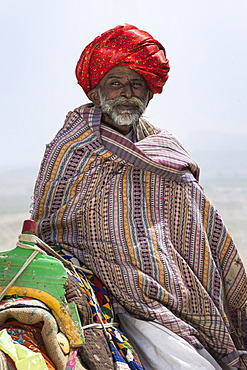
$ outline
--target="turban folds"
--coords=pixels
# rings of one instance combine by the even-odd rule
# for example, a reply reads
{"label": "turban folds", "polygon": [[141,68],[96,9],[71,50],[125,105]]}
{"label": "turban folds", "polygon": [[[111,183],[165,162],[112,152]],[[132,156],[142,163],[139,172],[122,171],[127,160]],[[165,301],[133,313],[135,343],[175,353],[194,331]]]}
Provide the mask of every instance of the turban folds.
{"label": "turban folds", "polygon": [[146,81],[150,90],[154,93],[161,93],[164,85],[168,77],[169,67],[169,63],[167,59],[164,47],[147,32],[140,30],[136,27],[131,25],[120,25],[108,31],[97,37],[84,49],[76,66],[76,76],[79,84],[83,89],[86,94],[98,85],[100,81],[109,70],[118,65],[123,65],[136,72],[142,76]]}

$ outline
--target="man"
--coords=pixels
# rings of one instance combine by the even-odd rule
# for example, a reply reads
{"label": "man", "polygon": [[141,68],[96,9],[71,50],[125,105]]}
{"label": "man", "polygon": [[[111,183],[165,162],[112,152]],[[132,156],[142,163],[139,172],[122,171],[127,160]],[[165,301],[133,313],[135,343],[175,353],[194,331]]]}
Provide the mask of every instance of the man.
{"label": "man", "polygon": [[111,295],[115,313],[119,317],[123,331],[127,333],[140,356],[146,370],[163,369],[209,369],[234,368],[247,369],[246,334],[247,281],[245,272],[235,246],[220,217],[198,183],[199,168],[178,141],[168,133],[160,130],[140,117],[155,93],[161,93],[168,76],[169,66],[163,46],[149,34],[130,25],[123,25],[105,32],[85,48],[77,64],[76,73],[78,81],[92,103],[80,107],[69,113],[63,127],[47,147],[36,184],[33,217],[38,223],[38,235],[47,243],[68,251],[89,268],[105,285]]}

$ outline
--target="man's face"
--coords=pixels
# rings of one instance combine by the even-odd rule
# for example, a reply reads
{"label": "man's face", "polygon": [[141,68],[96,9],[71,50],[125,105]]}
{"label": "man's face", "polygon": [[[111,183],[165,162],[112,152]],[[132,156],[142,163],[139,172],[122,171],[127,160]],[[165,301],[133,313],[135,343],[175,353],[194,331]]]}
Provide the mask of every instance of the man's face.
{"label": "man's face", "polygon": [[102,79],[97,89],[99,100],[97,106],[101,107],[105,119],[105,123],[112,124],[116,129],[120,126],[130,127],[137,122],[139,118],[143,113],[149,101],[152,97],[152,93],[148,88],[146,81],[137,73],[124,66],[116,66],[109,71]]}
{"label": "man's face", "polygon": [[143,77],[136,72],[124,66],[120,65],[113,68],[109,71],[106,74],[102,79],[99,84],[101,90],[101,94],[108,100],[114,99],[120,96],[126,96],[127,98],[136,97],[142,100],[145,99],[149,90],[146,82]]}

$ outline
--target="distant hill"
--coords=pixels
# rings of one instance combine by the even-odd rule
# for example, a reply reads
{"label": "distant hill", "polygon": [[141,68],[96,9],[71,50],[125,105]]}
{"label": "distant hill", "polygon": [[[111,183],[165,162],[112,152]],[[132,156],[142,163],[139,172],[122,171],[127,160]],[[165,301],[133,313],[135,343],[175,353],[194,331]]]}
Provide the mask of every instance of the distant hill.
{"label": "distant hill", "polygon": [[218,132],[216,127],[216,131],[200,130],[196,130],[190,135],[183,138],[182,144],[186,143],[186,147],[190,147],[194,152],[206,152],[208,153],[213,152],[217,152],[221,153],[222,152],[227,153],[233,152],[234,154],[243,152],[247,153],[247,144],[246,146],[247,138],[247,134],[242,135],[234,132],[234,125],[232,133],[224,133]]}
{"label": "distant hill", "polygon": [[193,158],[197,161],[201,170],[201,181],[206,181],[210,179],[247,179],[247,152],[240,152],[236,153],[232,152],[219,152],[213,151],[209,152],[201,151],[196,151],[192,150],[190,153]]}
{"label": "distant hill", "polygon": [[24,220],[30,218],[30,212],[32,201],[32,197],[35,180],[37,175],[38,167],[32,166],[34,167],[5,169],[0,170],[0,179],[1,177],[0,186],[0,250],[6,250],[14,248],[21,230],[22,226]]}
{"label": "distant hill", "polygon": [[199,165],[201,169],[201,181],[205,181],[215,179],[247,179],[247,135],[240,135],[215,132],[216,133],[205,131],[195,131],[193,134],[183,139],[182,143]]}
{"label": "distant hill", "polygon": [[29,210],[32,201],[31,199],[35,182],[37,175],[38,170],[38,166],[36,167],[32,167],[0,170],[0,175],[1,179],[0,184],[0,214],[9,214],[15,212],[24,212]]}

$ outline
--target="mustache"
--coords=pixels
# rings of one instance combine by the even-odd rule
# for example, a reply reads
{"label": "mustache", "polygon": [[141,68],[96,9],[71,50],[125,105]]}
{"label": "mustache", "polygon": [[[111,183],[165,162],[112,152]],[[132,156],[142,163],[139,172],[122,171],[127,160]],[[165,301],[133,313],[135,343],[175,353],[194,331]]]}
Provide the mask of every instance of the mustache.
{"label": "mustache", "polygon": [[129,98],[123,97],[119,96],[121,97],[117,97],[114,99],[108,100],[108,104],[109,102],[113,108],[114,107],[118,105],[130,105],[137,106],[144,110],[146,107],[146,106],[145,102],[141,99],[137,97],[133,97]]}
{"label": "mustache", "polygon": [[114,99],[111,100],[113,101],[117,104],[123,104],[121,103],[125,104],[123,103],[135,105],[141,101],[140,98],[134,97],[129,98],[123,97],[119,96],[121,97],[117,97]]}

